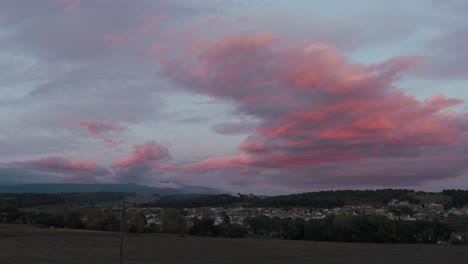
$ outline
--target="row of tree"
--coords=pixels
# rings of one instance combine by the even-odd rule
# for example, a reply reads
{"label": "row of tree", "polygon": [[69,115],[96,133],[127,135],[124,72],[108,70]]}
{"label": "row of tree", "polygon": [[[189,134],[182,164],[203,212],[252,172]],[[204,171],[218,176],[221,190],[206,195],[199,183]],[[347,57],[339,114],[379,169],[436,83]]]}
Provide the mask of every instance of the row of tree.
{"label": "row of tree", "polygon": [[443,190],[442,194],[450,197],[450,199],[446,202],[445,206],[449,208],[451,207],[455,207],[459,208],[468,205],[468,191],[466,190]]}
{"label": "row of tree", "polygon": [[269,237],[298,240],[330,241],[343,242],[390,243],[434,243],[438,241],[445,241],[449,240],[452,233],[451,228],[443,223],[438,221],[397,221],[391,220],[383,216],[371,215],[373,216],[342,216],[328,217],[322,220],[314,220],[306,221],[302,219],[285,219],[262,217],[247,218],[245,222],[253,236],[262,237]]}
{"label": "row of tree", "polygon": [[425,202],[418,197],[443,197],[442,201],[447,208],[456,207],[462,207],[468,205],[468,191],[462,190],[445,190],[441,193],[416,192],[411,190],[385,189],[379,190],[355,190],[325,191],[273,196],[260,196],[239,194],[237,195],[221,194],[217,195],[184,195],[164,196],[154,203],[141,204],[142,207],[154,206],[158,207],[173,208],[216,207],[241,206],[262,207],[303,207],[326,208],[340,207],[351,204],[366,204],[378,206],[384,205],[393,199],[397,199],[403,201],[409,201],[416,204]]}
{"label": "row of tree", "polygon": [[305,240],[339,242],[384,243],[435,243],[439,241],[450,241],[454,243],[468,243],[454,236],[452,228],[442,222],[436,221],[394,221],[382,216],[341,216],[331,217],[321,220],[309,220],[286,218],[271,218],[264,216],[259,217],[251,217],[246,219],[243,225],[225,223],[216,226],[212,219],[206,218],[194,221],[193,225],[190,229],[190,234],[204,236],[216,236],[236,238],[247,237],[268,238],[294,240]]}
{"label": "row of tree", "polygon": [[[120,230],[120,213],[109,210],[89,209],[82,209],[69,206],[65,206],[53,211],[42,211],[38,212],[26,210],[20,210],[15,207],[6,207],[0,208],[0,223],[17,223],[38,225],[43,226],[60,228],[83,229],[107,231],[116,231]],[[131,213],[127,216],[127,227],[129,232],[143,232],[146,224],[144,215]]]}
{"label": "row of tree", "polygon": [[[249,237],[300,240],[379,243],[435,243],[439,241],[465,242],[460,240],[455,241],[453,237],[454,231],[460,232],[464,230],[468,236],[468,219],[456,219],[457,225],[451,225],[438,221],[399,221],[391,220],[383,216],[372,215],[362,216],[334,216],[319,220],[310,220],[286,218],[272,218],[264,216],[246,218],[243,224],[232,223],[228,215],[224,213],[222,223],[217,225],[212,218],[194,218],[189,221],[176,209],[165,209],[162,214],[160,225],[147,223],[143,214],[135,212],[127,213],[126,224],[127,232],[158,232],[220,237],[238,238]],[[120,222],[119,213],[111,210],[83,209],[72,207],[64,207],[54,212],[45,212],[35,213],[19,210],[13,207],[0,208],[0,222],[36,224],[61,228],[84,229],[108,231],[120,231]]]}
{"label": "row of tree", "polygon": [[[236,195],[225,194],[213,195],[183,195],[163,196],[155,203],[144,204],[141,206],[153,206],[171,208],[216,207],[239,206],[266,207],[307,207],[324,208],[341,207],[348,204],[368,204],[379,205],[386,204],[392,199],[397,199],[407,201],[414,203],[421,203],[418,197],[427,196],[440,197],[444,197],[445,206],[449,208],[454,207],[462,207],[468,205],[468,190],[445,190],[440,193],[417,192],[410,190],[386,189],[379,190],[362,190],[322,191],[297,194],[274,196],[260,196],[240,194]],[[111,202],[120,201],[125,194],[113,192],[99,192],[95,193],[65,193],[43,194],[30,193],[18,194],[6,194],[0,193],[0,207],[5,206],[28,207],[41,205],[60,204],[66,204],[78,206],[91,206],[97,203]]]}

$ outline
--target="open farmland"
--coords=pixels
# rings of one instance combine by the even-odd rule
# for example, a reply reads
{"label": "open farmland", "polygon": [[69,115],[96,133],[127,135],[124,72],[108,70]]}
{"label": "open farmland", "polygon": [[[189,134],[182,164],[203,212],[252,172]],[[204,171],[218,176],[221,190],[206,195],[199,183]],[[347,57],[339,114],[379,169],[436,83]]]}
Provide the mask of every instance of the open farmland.
{"label": "open farmland", "polygon": [[[229,239],[194,237],[183,237],[155,234],[129,234],[126,238],[125,263],[139,264],[154,263],[393,263],[466,263],[468,259],[468,248],[464,246],[410,245],[333,243],[273,240]],[[112,233],[88,231],[39,229],[30,226],[12,225],[0,225],[0,263],[10,264],[23,263],[77,263],[95,264],[118,263],[118,251],[119,243],[118,234]]]}

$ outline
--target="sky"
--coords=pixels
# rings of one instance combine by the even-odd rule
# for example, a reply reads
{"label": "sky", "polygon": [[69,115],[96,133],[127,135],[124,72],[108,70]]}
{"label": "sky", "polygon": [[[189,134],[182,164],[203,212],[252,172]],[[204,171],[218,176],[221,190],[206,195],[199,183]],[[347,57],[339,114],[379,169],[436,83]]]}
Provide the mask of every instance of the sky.
{"label": "sky", "polygon": [[1,0],[0,6],[0,184],[44,183],[136,183],[151,186],[178,188],[184,184],[210,186],[232,192],[267,194],[291,193],[331,189],[407,188],[434,191],[450,188],[468,188],[468,51],[468,0],[358,0],[354,1],[260,0]]}

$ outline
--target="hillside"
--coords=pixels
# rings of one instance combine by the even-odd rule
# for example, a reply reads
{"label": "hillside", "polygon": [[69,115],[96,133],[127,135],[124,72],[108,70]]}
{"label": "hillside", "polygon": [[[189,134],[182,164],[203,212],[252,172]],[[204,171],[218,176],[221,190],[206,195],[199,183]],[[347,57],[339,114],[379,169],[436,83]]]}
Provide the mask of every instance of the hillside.
{"label": "hillside", "polygon": [[0,193],[85,193],[108,192],[133,193],[140,195],[151,195],[155,194],[164,195],[191,194],[189,193],[206,194],[215,194],[226,193],[225,191],[209,187],[189,185],[181,185],[181,188],[177,189],[173,188],[163,188],[151,187],[143,185],[133,184],[86,184],[64,183],[56,184],[34,184],[8,185],[0,186]]}

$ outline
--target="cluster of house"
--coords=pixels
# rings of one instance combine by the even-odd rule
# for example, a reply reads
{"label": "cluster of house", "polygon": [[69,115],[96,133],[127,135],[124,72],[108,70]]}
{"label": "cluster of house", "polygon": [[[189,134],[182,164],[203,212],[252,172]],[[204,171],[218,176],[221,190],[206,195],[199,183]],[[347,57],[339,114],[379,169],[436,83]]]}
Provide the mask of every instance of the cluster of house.
{"label": "cluster of house", "polygon": [[[387,205],[380,208],[376,208],[370,205],[348,205],[341,207],[327,209],[305,208],[301,207],[287,208],[253,207],[227,207],[229,208],[218,207],[186,208],[182,210],[182,214],[188,219],[208,217],[214,220],[215,225],[220,225],[225,221],[226,215],[229,216],[231,223],[243,224],[244,220],[248,217],[256,217],[261,216],[285,218],[300,218],[306,220],[313,220],[322,219],[333,215],[337,216],[342,215],[354,216],[363,215],[378,215],[385,216],[392,220],[400,220],[407,221],[424,220],[441,219],[446,218],[452,215],[457,216],[468,216],[468,207],[460,208],[444,209],[443,204],[437,203],[433,203],[421,205],[414,204],[404,201],[392,200]],[[144,208],[134,207],[129,210],[135,210],[145,214],[147,225],[156,224],[161,224],[161,217],[163,210],[162,208]]]}

